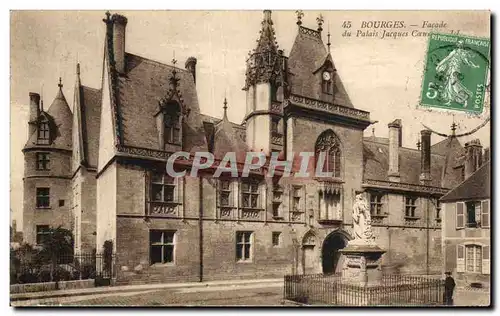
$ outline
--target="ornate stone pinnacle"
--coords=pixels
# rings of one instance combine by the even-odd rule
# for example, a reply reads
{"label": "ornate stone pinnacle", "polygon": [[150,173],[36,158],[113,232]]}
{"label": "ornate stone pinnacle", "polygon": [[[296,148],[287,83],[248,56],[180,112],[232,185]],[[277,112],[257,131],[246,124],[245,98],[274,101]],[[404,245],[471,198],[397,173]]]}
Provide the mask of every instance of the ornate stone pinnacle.
{"label": "ornate stone pinnacle", "polygon": [[300,26],[302,23],[302,21],[301,20],[304,15],[303,11],[301,10],[296,10],[295,12],[297,15],[297,20],[296,24]]}
{"label": "ornate stone pinnacle", "polygon": [[103,19],[103,22],[107,23],[111,21],[111,17],[110,19],[111,13],[108,11],[105,13],[106,17],[107,18]]}
{"label": "ornate stone pinnacle", "polygon": [[419,139],[416,144],[417,145],[417,149],[420,150],[421,148],[421,143],[420,139]]}
{"label": "ornate stone pinnacle", "polygon": [[224,117],[223,117],[226,121],[227,119],[227,100],[225,96],[224,98],[224,103],[223,101],[224,107],[223,105],[224,113]]}
{"label": "ornate stone pinnacle", "polygon": [[63,87],[62,80],[60,76],[59,79],[58,87],[61,88]]}
{"label": "ornate stone pinnacle", "polygon": [[316,19],[316,20],[318,24],[318,30],[320,33],[323,29],[322,28],[323,22],[324,24],[324,19],[321,13]]}

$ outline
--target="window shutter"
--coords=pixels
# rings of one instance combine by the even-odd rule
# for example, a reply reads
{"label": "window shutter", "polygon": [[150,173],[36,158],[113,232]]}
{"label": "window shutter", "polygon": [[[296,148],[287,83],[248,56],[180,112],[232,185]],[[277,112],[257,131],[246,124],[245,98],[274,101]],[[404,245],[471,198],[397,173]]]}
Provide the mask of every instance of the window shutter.
{"label": "window shutter", "polygon": [[481,202],[481,227],[489,227],[490,216],[489,215],[489,200],[485,200]]}
{"label": "window shutter", "polygon": [[483,246],[482,249],[482,274],[490,274],[490,246]]}
{"label": "window shutter", "polygon": [[464,272],[465,270],[465,249],[464,245],[458,244],[457,247],[456,252],[457,250],[456,272]]}
{"label": "window shutter", "polygon": [[464,228],[464,219],[465,203],[461,202],[457,202],[456,205],[456,228]]}

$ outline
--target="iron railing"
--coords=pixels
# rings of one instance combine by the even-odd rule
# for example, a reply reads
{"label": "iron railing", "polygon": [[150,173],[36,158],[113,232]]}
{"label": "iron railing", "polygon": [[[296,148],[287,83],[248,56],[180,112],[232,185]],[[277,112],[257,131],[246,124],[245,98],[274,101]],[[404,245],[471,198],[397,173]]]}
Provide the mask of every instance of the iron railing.
{"label": "iron railing", "polygon": [[[109,280],[116,277],[115,258],[115,254],[87,253],[78,253],[58,256],[52,259],[39,259],[35,256],[29,260],[11,260],[11,284],[34,283],[91,279],[102,280]],[[109,283],[109,281],[104,281],[104,283]]]}
{"label": "iron railing", "polygon": [[365,286],[354,284],[342,279],[341,275],[335,274],[330,275],[318,274],[312,275],[287,275],[284,279],[284,299],[310,305],[366,306],[418,306],[441,305],[443,301],[444,281],[430,276],[384,275],[378,284]]}

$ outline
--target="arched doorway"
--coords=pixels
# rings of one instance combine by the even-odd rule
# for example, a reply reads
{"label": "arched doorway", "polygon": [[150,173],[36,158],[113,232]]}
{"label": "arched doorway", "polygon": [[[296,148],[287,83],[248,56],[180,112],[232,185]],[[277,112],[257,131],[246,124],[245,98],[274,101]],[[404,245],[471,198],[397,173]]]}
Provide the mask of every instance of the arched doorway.
{"label": "arched doorway", "polygon": [[347,238],[342,233],[335,232],[327,236],[323,243],[322,252],[322,269],[325,274],[330,273],[341,272],[341,253],[338,251],[342,249],[347,245]]}

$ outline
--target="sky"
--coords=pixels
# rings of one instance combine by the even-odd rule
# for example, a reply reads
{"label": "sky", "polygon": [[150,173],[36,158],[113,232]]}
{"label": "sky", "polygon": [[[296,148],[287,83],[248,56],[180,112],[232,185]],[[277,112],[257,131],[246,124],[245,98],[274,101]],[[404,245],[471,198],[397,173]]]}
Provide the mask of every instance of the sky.
{"label": "sky", "polygon": [[[303,26],[317,29],[316,18],[320,13],[324,16],[323,40],[326,44],[326,32],[331,31],[331,53],[338,72],[355,107],[370,112],[371,119],[379,122],[365,129],[365,135],[388,136],[387,124],[397,118],[403,119],[403,146],[414,148],[424,124],[442,133],[449,133],[453,119],[459,124],[457,134],[477,127],[489,114],[488,110],[478,119],[459,113],[454,115],[436,111],[428,111],[417,108],[420,92],[427,38],[410,36],[399,38],[342,37],[344,21],[351,21],[353,34],[359,29],[363,21],[404,21],[405,26],[416,25],[413,29],[429,32],[422,28],[423,21],[446,23],[446,28],[441,31],[460,30],[461,34],[490,37],[490,12],[442,11],[304,11]],[[82,84],[100,89],[105,30],[104,11],[12,11],[10,24],[11,118],[11,206],[12,216],[22,228],[22,207],[23,147],[27,140],[29,92],[42,93],[46,109],[50,105],[57,91],[58,78],[62,77],[63,91],[72,109],[76,63],[80,62]],[[188,57],[197,57],[197,93],[202,113],[222,118],[223,98],[227,96],[229,119],[240,124],[245,114],[245,94],[243,90],[247,53],[254,48],[259,34],[262,11],[117,11],[128,18],[126,33],[126,52],[170,64],[174,56],[181,68]],[[272,16],[279,46],[288,56],[297,32],[295,11],[273,11]],[[479,138],[485,148],[490,144],[490,123],[473,135],[459,139],[463,144],[472,138]],[[431,142],[435,143],[443,139],[433,134]]]}

